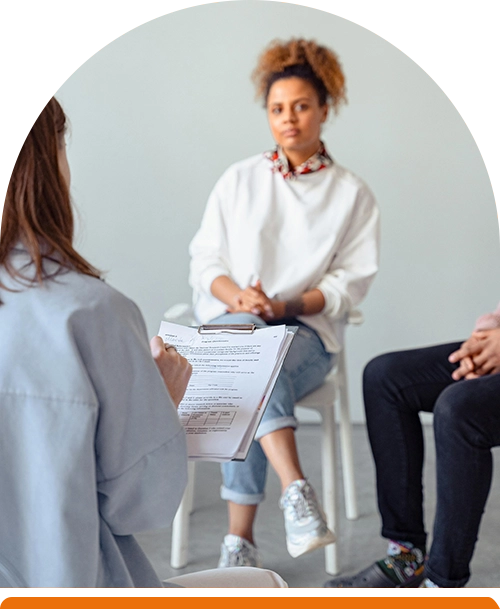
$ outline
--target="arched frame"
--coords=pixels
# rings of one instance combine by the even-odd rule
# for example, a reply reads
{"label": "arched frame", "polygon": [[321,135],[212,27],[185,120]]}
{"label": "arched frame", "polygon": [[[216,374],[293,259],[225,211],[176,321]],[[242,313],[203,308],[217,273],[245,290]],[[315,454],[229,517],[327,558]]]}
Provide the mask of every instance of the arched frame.
{"label": "arched frame", "polygon": [[[50,4],[31,1],[20,4],[9,3],[1,9],[2,19],[0,42],[1,72],[4,94],[0,102],[3,118],[0,136],[0,204],[3,199],[9,172],[25,133],[46,97],[52,94],[60,83],[87,58],[111,40],[140,23],[171,11],[205,3],[200,0],[126,0],[117,4],[88,0],[84,3],[66,3],[56,0]],[[485,9],[457,10],[456,4],[448,0],[438,3],[427,0],[417,3],[400,3],[390,0],[374,3],[369,0],[343,0],[340,7],[337,0],[297,0],[296,3],[334,12],[369,28],[390,41],[416,60],[443,88],[457,107],[472,131],[485,159],[496,193],[496,170],[500,160],[500,120],[497,115],[497,104],[494,86],[499,52],[496,44],[498,7],[492,4]],[[497,194],[498,214],[500,218],[500,200]]]}
{"label": "arched frame", "polygon": [[[19,143],[40,107],[40,100],[53,93],[59,84],[83,61],[111,40],[146,20],[168,12],[202,3],[195,0],[122,0],[119,4],[94,0],[78,3],[57,0],[47,3],[30,1],[21,3],[5,3],[0,10],[0,72],[2,80],[0,147],[0,202]],[[456,105],[471,129],[488,165],[493,185],[496,191],[496,169],[500,164],[500,120],[498,116],[495,86],[499,52],[497,46],[499,5],[470,7],[464,10],[449,0],[438,3],[431,0],[423,0],[417,3],[402,3],[389,0],[297,0],[297,3],[334,12],[373,30],[412,56],[440,84]],[[330,595],[335,591],[316,591],[315,603],[327,607],[344,603],[354,606],[387,604],[387,596],[371,592]],[[423,591],[429,606],[445,606],[447,601],[455,607],[470,606],[469,595],[442,596],[438,591]],[[260,596],[260,602],[274,608],[281,604],[303,606],[304,599],[297,595],[275,593]],[[157,595],[157,603],[173,602],[183,606],[199,606],[199,593],[167,599]],[[43,596],[43,601],[52,606],[67,601],[66,597]],[[120,606],[139,601],[136,596],[125,593],[120,596]],[[497,592],[481,590],[477,601],[490,601]],[[206,598],[219,604],[223,600],[214,594]],[[117,598],[107,597],[106,604],[116,602]],[[83,596],[80,602],[87,604],[90,598]]]}

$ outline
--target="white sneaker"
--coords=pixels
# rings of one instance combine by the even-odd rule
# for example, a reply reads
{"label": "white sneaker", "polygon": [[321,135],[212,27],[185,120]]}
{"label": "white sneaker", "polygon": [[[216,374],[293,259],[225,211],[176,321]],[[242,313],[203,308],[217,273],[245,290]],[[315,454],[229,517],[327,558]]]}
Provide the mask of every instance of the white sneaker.
{"label": "white sneaker", "polygon": [[257,548],[247,540],[236,535],[228,534],[224,538],[221,548],[221,554],[218,565],[218,568],[234,567],[239,566],[262,567],[260,557]]}
{"label": "white sneaker", "polygon": [[314,489],[306,480],[296,480],[289,485],[283,493],[279,504],[284,513],[287,549],[291,557],[296,557],[335,542],[337,537],[327,528],[326,517],[317,499]]}

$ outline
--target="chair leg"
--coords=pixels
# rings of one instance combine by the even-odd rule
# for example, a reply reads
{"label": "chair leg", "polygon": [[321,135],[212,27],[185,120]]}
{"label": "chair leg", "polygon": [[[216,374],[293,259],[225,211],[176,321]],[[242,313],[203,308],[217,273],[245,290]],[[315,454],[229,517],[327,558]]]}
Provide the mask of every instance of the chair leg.
{"label": "chair leg", "polygon": [[[335,532],[337,531],[336,488],[336,466],[335,423],[335,415],[333,407],[324,409],[323,416],[322,447],[322,466],[323,488],[323,506],[327,519],[327,523],[330,529]],[[337,554],[337,548],[338,542],[325,547],[325,569],[328,574],[335,575],[339,573]]]}
{"label": "chair leg", "polygon": [[349,407],[349,401],[346,372],[345,357],[344,350],[339,355],[339,361],[337,371],[337,380],[338,396],[340,408],[340,446],[344,486],[345,506],[347,519],[355,521],[358,517],[355,482],[352,440],[352,431]]}
{"label": "chair leg", "polygon": [[193,461],[194,462],[188,462],[188,484],[186,488],[187,494],[187,506],[188,514],[191,515],[193,511],[194,498],[194,494],[196,475],[196,470],[195,465],[197,464]]}
{"label": "chair leg", "polygon": [[189,518],[192,507],[192,502],[194,487],[194,476],[195,462],[188,462],[188,480],[186,489],[180,505],[175,516],[172,527],[171,562],[172,568],[179,569],[185,567],[188,562],[189,523]]}

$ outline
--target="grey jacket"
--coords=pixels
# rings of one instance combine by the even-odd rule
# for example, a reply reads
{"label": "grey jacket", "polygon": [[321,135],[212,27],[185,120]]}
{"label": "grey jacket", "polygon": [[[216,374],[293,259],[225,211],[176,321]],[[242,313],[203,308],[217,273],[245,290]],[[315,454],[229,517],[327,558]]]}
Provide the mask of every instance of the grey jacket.
{"label": "grey jacket", "polygon": [[[25,585],[46,587],[143,586],[161,585],[131,534],[170,525],[186,484],[186,441],[174,407],[150,353],[143,319],[136,305],[102,281],[73,272],[66,272],[38,287],[23,287],[16,284],[0,269],[0,280],[19,291],[0,290],[0,382],[0,575]],[[17,267],[28,263],[26,252],[18,249],[12,258]]]}

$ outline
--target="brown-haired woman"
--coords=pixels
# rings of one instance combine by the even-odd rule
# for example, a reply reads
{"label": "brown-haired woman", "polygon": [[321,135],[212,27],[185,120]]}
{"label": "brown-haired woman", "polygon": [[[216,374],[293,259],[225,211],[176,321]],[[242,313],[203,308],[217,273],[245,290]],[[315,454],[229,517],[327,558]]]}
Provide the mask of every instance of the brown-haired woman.
{"label": "brown-haired woman", "polygon": [[143,319],[136,305],[99,279],[99,272],[73,249],[73,217],[69,194],[69,174],[64,137],[66,118],[58,102],[51,98],[33,126],[21,150],[9,184],[3,212],[0,242],[0,416],[2,421],[0,435],[0,585],[57,587],[134,586],[161,586],[157,576],[132,536],[133,532],[170,525],[180,500],[186,481],[186,440],[176,412],[190,376],[190,364],[172,349],[166,349],[158,336],[150,342],[157,366],[149,350]]}
{"label": "brown-haired woman", "polygon": [[219,179],[209,199],[202,224],[191,245],[191,284],[194,290],[195,311],[200,323],[285,323],[300,326],[246,461],[224,464],[222,494],[229,506],[229,533],[224,539],[219,566],[257,565],[261,562],[254,543],[253,526],[258,504],[263,499],[268,459],[280,478],[283,493],[279,504],[284,512],[288,551],[295,557],[335,541],[314,492],[300,466],[294,436],[294,403],[321,385],[334,364],[335,354],[341,350],[346,314],[362,300],[378,268],[378,211],[372,194],[363,181],[333,161],[319,135],[331,107],[336,112],[345,99],[344,76],[335,54],[325,47],[301,38],[286,42],[274,41],[261,55],[254,76],[258,96],[264,99],[269,124],[276,146],[273,150],[234,164]]}

